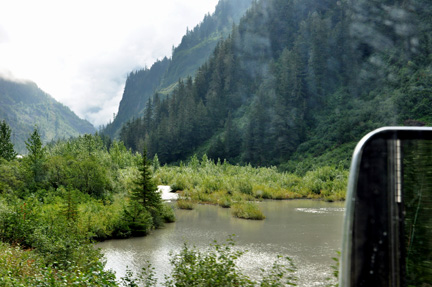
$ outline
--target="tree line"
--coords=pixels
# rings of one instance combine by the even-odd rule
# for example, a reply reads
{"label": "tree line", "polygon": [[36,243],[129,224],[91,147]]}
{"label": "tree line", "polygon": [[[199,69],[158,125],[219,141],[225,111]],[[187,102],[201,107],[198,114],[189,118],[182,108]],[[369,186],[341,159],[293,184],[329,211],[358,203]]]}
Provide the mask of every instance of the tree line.
{"label": "tree line", "polygon": [[[156,94],[147,103],[143,116],[127,122],[121,130],[120,137],[127,147],[137,150],[147,147],[150,157],[157,153],[162,163],[178,162],[196,154],[206,154],[215,160],[219,158],[235,163],[261,165],[278,165],[283,169],[304,173],[314,165],[343,164],[347,168],[354,143],[370,130],[385,125],[428,125],[432,123],[429,109],[430,95],[430,42],[431,20],[425,16],[432,11],[429,3],[420,0],[383,2],[377,1],[298,1],[264,0],[255,2],[226,40],[219,42],[209,60],[199,68],[194,76],[178,82],[176,87],[169,97]],[[401,25],[407,29],[401,32]]]}

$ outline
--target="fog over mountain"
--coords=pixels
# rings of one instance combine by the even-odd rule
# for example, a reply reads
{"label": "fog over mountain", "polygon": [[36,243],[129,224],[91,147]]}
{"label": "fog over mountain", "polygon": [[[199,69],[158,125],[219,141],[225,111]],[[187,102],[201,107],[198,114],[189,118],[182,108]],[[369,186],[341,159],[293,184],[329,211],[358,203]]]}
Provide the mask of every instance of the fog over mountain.
{"label": "fog over mountain", "polygon": [[69,2],[46,0],[36,1],[24,0],[22,1],[2,1],[0,12],[0,72],[22,79],[28,79],[37,83],[39,87],[67,106],[79,116],[88,120],[97,127],[108,122],[117,111],[123,90],[126,77],[130,71],[150,66],[157,60],[170,55],[172,47],[179,44],[188,27],[192,28],[202,20],[205,14],[213,12],[218,0],[169,0],[147,1],[132,0],[120,1],[90,1],[80,0]]}
{"label": "fog over mountain", "polygon": [[12,142],[14,143],[16,151],[23,154],[27,152],[25,142],[36,127],[40,131],[41,137],[44,143],[59,139],[67,139],[71,137],[76,137],[82,134],[89,133],[94,133],[96,130],[88,121],[81,119],[67,107],[57,101],[38,87],[36,84],[30,81],[7,79],[0,77],[0,120],[5,120],[12,130]]}

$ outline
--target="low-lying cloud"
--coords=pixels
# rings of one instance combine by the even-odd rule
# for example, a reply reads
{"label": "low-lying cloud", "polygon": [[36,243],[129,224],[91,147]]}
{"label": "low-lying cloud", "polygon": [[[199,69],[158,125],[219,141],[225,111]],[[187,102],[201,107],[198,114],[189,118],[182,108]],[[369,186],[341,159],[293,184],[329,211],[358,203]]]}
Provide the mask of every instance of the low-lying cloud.
{"label": "low-lying cloud", "polygon": [[186,27],[192,28],[200,22],[206,13],[213,12],[218,0],[170,0],[148,1],[136,0],[114,1],[92,1],[80,0],[69,2],[50,0],[33,1],[25,0],[4,2],[0,11],[0,71],[13,77],[29,79],[37,83],[39,87],[64,104],[68,106],[79,116],[88,120],[97,127],[109,122],[117,111],[122,94],[126,77],[129,72],[146,66],[150,67],[155,61],[171,54],[172,45],[178,45],[186,31]]}

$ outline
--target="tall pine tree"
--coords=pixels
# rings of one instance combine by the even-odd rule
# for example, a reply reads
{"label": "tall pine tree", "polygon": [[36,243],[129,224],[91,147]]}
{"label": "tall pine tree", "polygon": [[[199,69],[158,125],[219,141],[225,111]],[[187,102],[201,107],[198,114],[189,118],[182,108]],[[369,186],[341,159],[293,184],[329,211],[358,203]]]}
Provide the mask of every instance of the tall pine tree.
{"label": "tall pine tree", "polygon": [[32,186],[33,189],[38,188],[42,184],[45,179],[46,173],[46,164],[45,166],[46,158],[46,150],[43,146],[40,134],[37,127],[35,127],[33,132],[25,143],[28,151],[28,155],[25,159],[27,163],[28,168],[32,176],[33,180],[34,186]]}
{"label": "tall pine tree", "polygon": [[153,209],[160,210],[162,205],[161,195],[157,191],[157,186],[154,182],[152,178],[152,173],[150,169],[150,163],[147,158],[147,151],[148,150],[144,149],[139,167],[139,176],[134,182],[135,187],[132,190],[131,199],[136,202],[140,204],[148,210]]}
{"label": "tall pine tree", "polygon": [[12,143],[10,138],[11,134],[11,130],[9,126],[4,119],[0,124],[0,158],[3,158],[9,161],[15,158],[17,154],[14,150],[14,147]]}

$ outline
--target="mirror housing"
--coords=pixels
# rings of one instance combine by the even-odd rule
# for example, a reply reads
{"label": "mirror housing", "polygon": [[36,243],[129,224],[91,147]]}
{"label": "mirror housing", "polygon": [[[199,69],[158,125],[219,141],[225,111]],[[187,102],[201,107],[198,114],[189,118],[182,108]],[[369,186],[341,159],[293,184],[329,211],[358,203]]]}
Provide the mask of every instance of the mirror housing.
{"label": "mirror housing", "polygon": [[[422,127],[385,127],[374,131],[366,135],[356,146],[353,156],[350,171],[347,195],[339,279],[340,286],[407,286],[407,276],[407,230],[405,230],[406,210],[405,202],[407,201],[404,182],[405,172],[411,168],[406,166],[407,161],[405,155],[413,142],[425,140],[432,143],[432,128]],[[432,188],[425,190],[429,198]],[[431,255],[430,244],[425,247]],[[432,152],[428,153],[432,162]],[[432,174],[432,163],[429,170]],[[428,179],[432,183],[432,175]],[[430,231],[427,226],[426,232]]]}

